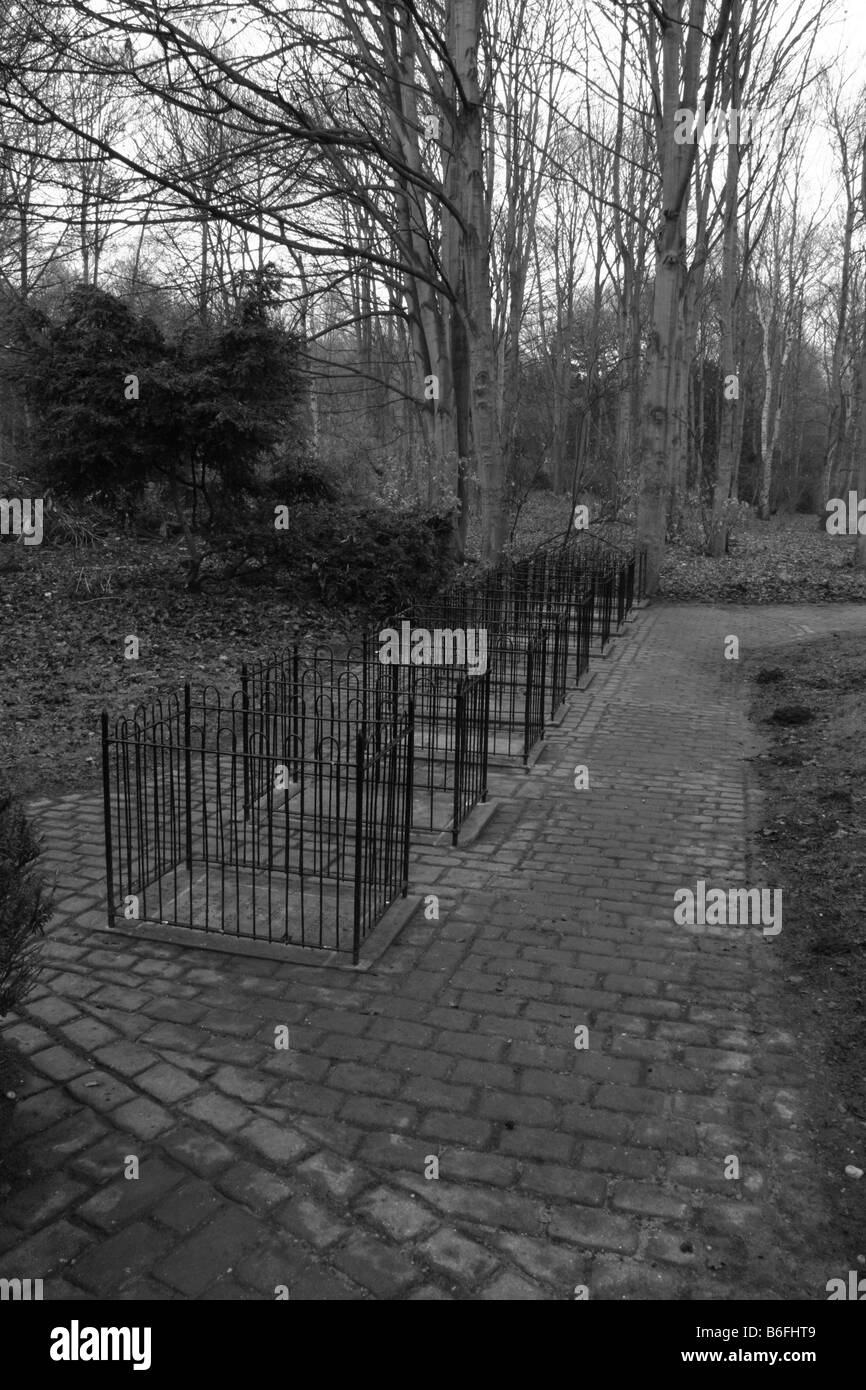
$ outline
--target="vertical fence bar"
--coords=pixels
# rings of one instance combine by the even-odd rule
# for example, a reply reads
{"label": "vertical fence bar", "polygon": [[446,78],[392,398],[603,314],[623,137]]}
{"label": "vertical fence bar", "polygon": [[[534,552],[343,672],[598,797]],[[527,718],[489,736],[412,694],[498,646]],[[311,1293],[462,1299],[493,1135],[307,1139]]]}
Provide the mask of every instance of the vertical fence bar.
{"label": "vertical fence bar", "polygon": [[550,715],[551,719],[556,711],[560,699],[559,684],[560,650],[560,624],[555,619],[554,627],[553,679],[551,683]]}
{"label": "vertical fence bar", "polygon": [[192,797],[191,774],[191,692],[189,682],[184,685],[184,753],[185,785],[185,816],[186,820],[185,831],[186,867],[191,873],[192,867]]}
{"label": "vertical fence bar", "polygon": [[[299,656],[297,644],[293,648],[291,662],[291,685],[290,690],[291,724],[291,751],[293,756],[299,756],[303,759],[305,752],[303,746],[299,750],[299,720],[301,716],[299,712]],[[292,766],[292,778],[297,781],[298,771],[298,765],[296,761]]]}
{"label": "vertical fence bar", "polygon": [[241,669],[242,739],[243,816],[245,821],[249,819],[250,811],[250,802],[249,753],[249,680],[247,663],[243,663]]}
{"label": "vertical fence bar", "polygon": [[365,850],[364,837],[362,831],[363,817],[364,770],[365,748],[365,734],[360,732],[356,736],[355,744],[356,758],[355,816],[354,908],[353,913],[353,964],[357,965],[359,960],[361,929],[362,866],[362,854]]}
{"label": "vertical fence bar", "polygon": [[455,731],[452,833],[452,847],[457,847],[463,806],[463,788],[465,751],[464,747],[466,704],[466,681],[462,680],[458,683],[455,701]]}
{"label": "vertical fence bar", "polygon": [[482,743],[481,784],[480,802],[486,803],[488,794],[489,731],[490,670],[488,665],[483,677],[483,710]]}
{"label": "vertical fence bar", "polygon": [[530,641],[527,648],[526,682],[524,702],[524,732],[523,761],[524,769],[528,766],[530,744],[531,714],[534,673],[534,647]]}
{"label": "vertical fence bar", "polygon": [[404,825],[402,868],[402,896],[406,898],[408,891],[409,867],[413,813],[414,763],[415,714],[414,696],[408,698],[407,728],[404,734],[406,750],[406,805]]}
{"label": "vertical fence bar", "polygon": [[103,794],[106,872],[108,898],[107,903],[108,926],[113,927],[114,884],[113,867],[113,852],[111,828],[111,809],[108,729],[109,729],[108,711],[103,710],[101,717],[102,751]]}
{"label": "vertical fence bar", "polygon": [[[150,865],[150,831],[147,808],[146,756],[142,749],[141,730],[134,723],[135,813],[135,825],[137,837],[138,860],[136,866],[140,876],[147,876]],[[127,882],[130,886],[133,882],[132,857],[133,848],[132,835],[132,820],[127,809]],[[128,744],[125,739],[124,778],[124,788],[128,796],[130,773],[128,751]],[[153,871],[158,878],[161,869],[157,844],[153,854]],[[125,733],[129,729],[125,723]]]}

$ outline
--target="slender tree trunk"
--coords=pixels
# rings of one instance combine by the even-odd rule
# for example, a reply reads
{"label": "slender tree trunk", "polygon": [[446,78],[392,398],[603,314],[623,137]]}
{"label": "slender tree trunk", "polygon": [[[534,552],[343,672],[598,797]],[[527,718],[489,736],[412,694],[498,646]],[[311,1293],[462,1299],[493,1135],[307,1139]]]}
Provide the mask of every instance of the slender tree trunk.
{"label": "slender tree trunk", "polygon": [[758,515],[762,519],[767,519],[769,515],[769,501],[772,478],[772,456],[770,450],[770,420],[775,386],[770,336],[773,318],[768,318],[764,325],[763,345],[762,349],[765,372],[765,386],[760,423],[761,468],[757,502]]}
{"label": "slender tree trunk", "polygon": [[[647,550],[647,592],[651,595],[657,590],[664,549],[673,464],[679,450],[682,421],[676,420],[681,404],[681,369],[684,353],[682,303],[685,269],[685,229],[696,145],[675,140],[675,114],[682,98],[685,108],[695,111],[706,6],[705,0],[692,0],[684,26],[683,0],[661,0],[660,14],[663,82],[660,97],[659,153],[662,179],[662,220],[657,234],[652,320],[647,353],[646,390],[643,408],[640,493],[638,507],[638,533]],[[723,0],[719,23],[711,41],[706,98],[711,100],[719,49],[727,23],[729,0]]]}
{"label": "slender tree trunk", "polygon": [[[718,451],[712,501],[709,552],[712,557],[719,558],[726,553],[728,538],[726,511],[732,488],[736,486],[736,461],[738,457],[738,424],[741,411],[739,369],[736,347],[739,293],[738,270],[739,246],[738,199],[740,158],[738,141],[731,139],[728,144],[725,190],[725,219],[723,239],[720,315],[722,377],[719,417]],[[739,63],[740,14],[741,0],[733,0],[731,23],[731,108],[741,110],[741,91]]]}
{"label": "slender tree trunk", "polygon": [[19,212],[19,291],[22,304],[27,302],[29,287],[29,210],[26,206],[22,206]]}
{"label": "slender tree trunk", "polygon": [[457,312],[451,316],[451,362],[453,371],[457,460],[457,485],[458,507],[456,534],[456,544],[460,560],[465,558],[468,529],[472,501],[469,468],[471,449],[471,422],[470,381],[468,347],[462,318]]}
{"label": "slender tree trunk", "polygon": [[504,542],[506,518],[503,458],[496,406],[496,379],[490,285],[490,227],[484,180],[482,108],[477,66],[484,0],[450,0],[447,16],[449,43],[460,88],[453,109],[451,180],[453,196],[462,216],[461,254],[463,274],[463,296],[455,311],[463,316],[468,361],[473,452],[480,491],[481,557],[486,563],[498,557]]}
{"label": "slender tree trunk", "polygon": [[[860,397],[858,415],[858,426],[859,444],[856,474],[856,488],[859,501],[866,497],[866,449],[863,444],[866,439],[866,315],[863,317],[860,360]],[[859,534],[859,524],[855,548],[855,566],[859,569],[866,569],[866,535]],[[863,199],[866,203],[866,153],[864,155]]]}
{"label": "slender tree trunk", "polygon": [[198,310],[200,323],[206,326],[208,315],[208,259],[209,253],[208,230],[208,215],[204,211],[201,216],[200,251]]}
{"label": "slender tree trunk", "polygon": [[187,546],[188,554],[188,570],[187,588],[192,592],[198,592],[201,588],[199,573],[203,558],[194,534],[190,528],[181,499],[176,471],[172,468],[169,474],[169,487],[173,505]]}

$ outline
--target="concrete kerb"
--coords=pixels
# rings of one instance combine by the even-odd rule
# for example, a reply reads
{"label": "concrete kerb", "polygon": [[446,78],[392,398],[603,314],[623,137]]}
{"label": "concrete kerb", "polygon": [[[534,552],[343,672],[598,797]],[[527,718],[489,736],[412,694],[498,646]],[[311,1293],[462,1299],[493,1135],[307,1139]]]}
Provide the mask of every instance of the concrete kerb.
{"label": "concrete kerb", "polygon": [[[475,805],[460,827],[458,834],[457,848],[464,848],[473,843],[483,832],[499,808],[500,802],[498,798],[490,798],[486,802]],[[447,828],[442,831],[434,842],[437,847],[451,845],[451,829]]]}
{"label": "concrete kerb", "polygon": [[106,923],[90,928],[105,935],[175,944],[186,948],[239,956],[256,957],[290,964],[337,969],[356,974],[368,971],[396,939],[423,900],[418,894],[409,893],[406,898],[399,897],[392,902],[375,925],[361,948],[362,954],[357,966],[353,965],[348,952],[290,945],[207,932],[194,928],[144,922],[121,922],[111,926]]}

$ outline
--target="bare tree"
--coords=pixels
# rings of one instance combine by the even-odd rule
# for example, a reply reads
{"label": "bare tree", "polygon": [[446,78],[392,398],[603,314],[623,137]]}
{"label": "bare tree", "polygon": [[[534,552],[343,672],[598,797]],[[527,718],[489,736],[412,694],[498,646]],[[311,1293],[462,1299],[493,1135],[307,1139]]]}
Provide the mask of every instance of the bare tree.
{"label": "bare tree", "polygon": [[804,219],[800,193],[800,172],[798,168],[785,195],[785,206],[779,210],[758,252],[754,290],[755,307],[761,326],[765,385],[761,416],[761,477],[758,500],[759,515],[766,519],[770,513],[774,455],[779,444],[784,378],[801,316],[810,276],[815,272],[815,249],[819,218],[817,213]]}
{"label": "bare tree", "polygon": [[[664,544],[673,462],[681,447],[682,416],[677,403],[677,386],[682,373],[685,347],[682,314],[685,268],[687,215],[697,143],[677,138],[677,113],[682,107],[696,113],[705,40],[706,0],[690,0],[686,17],[683,0],[649,1],[643,20],[646,55],[651,76],[656,120],[656,146],[661,185],[661,216],[656,234],[652,324],[647,351],[638,518],[639,535],[647,548],[647,590],[652,594],[657,588]],[[730,20],[732,0],[721,0],[716,21],[709,39],[703,97],[706,109],[712,107],[719,75],[721,51]]]}

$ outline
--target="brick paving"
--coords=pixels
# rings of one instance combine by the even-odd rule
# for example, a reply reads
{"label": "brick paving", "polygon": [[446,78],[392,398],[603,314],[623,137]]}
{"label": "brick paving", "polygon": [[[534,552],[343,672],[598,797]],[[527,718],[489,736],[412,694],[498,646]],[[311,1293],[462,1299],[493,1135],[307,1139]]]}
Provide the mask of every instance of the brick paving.
{"label": "brick paving", "polygon": [[[783,1011],[777,945],[757,928],[698,930],[673,925],[673,892],[702,878],[722,886],[761,885],[747,858],[747,822],[758,808],[745,761],[759,746],[747,720],[743,663],[796,636],[866,629],[866,606],[765,608],[653,606],[630,623],[531,771],[495,774],[498,809],[477,842],[462,850],[420,849],[413,858],[412,893],[439,895],[440,921],[425,921],[422,909],[366,974],[231,956],[104,933],[101,797],[75,794],[33,803],[59,889],[44,954],[46,969],[24,1012],[5,1027],[36,1069],[11,1134],[34,1176],[0,1214],[0,1276],[43,1278],[46,1299],[274,1299],[477,1299],[658,1299],[825,1298],[824,1283],[847,1266],[847,1251],[826,1262],[828,1223],[808,1136],[808,1078]],[[724,638],[740,637],[740,663],[723,660]],[[590,789],[574,790],[575,765],[589,766]],[[289,1050],[274,1047],[278,1026],[289,1026]],[[739,1159],[740,1178],[724,1177],[730,1155]]]}

